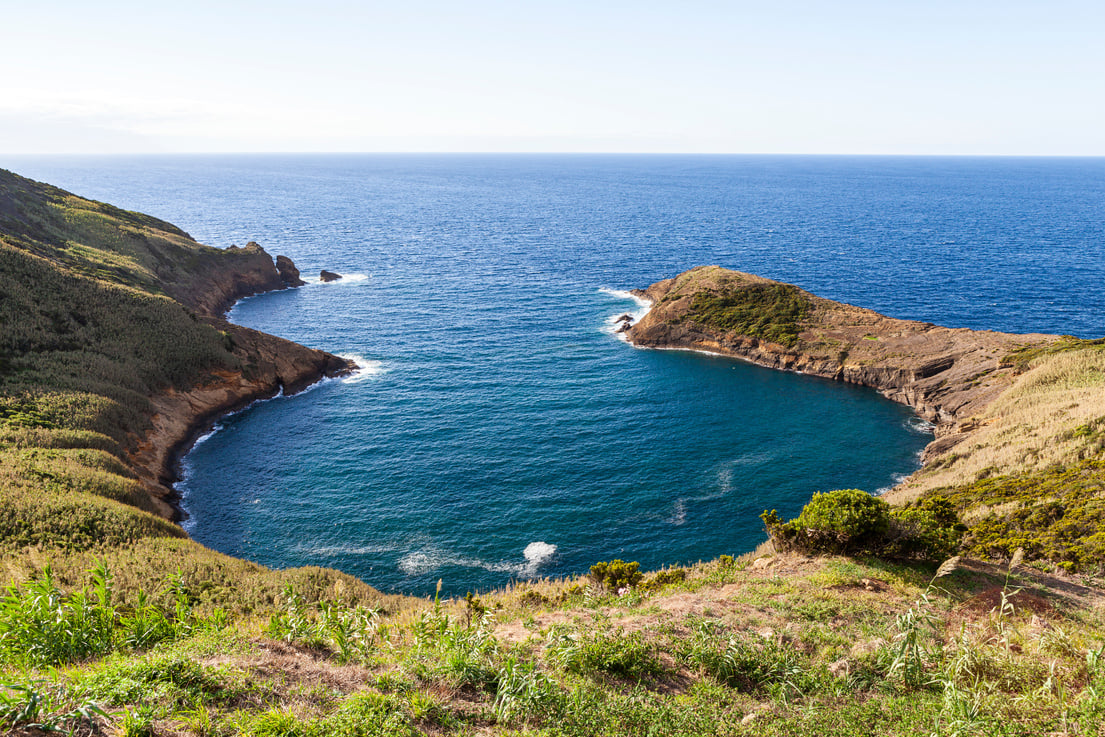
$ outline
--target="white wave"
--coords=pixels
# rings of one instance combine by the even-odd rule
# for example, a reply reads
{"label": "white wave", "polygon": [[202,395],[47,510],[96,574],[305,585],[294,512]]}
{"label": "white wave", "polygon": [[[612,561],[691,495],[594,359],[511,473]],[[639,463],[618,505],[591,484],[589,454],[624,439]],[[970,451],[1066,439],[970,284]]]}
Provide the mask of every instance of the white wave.
{"label": "white wave", "polygon": [[892,477],[893,484],[876,489],[874,496],[881,496],[905,481],[907,478],[908,480],[910,474],[894,474]]}
{"label": "white wave", "polygon": [[357,354],[343,353],[338,356],[349,360],[356,364],[357,368],[354,372],[342,378],[343,383],[350,384],[378,378],[391,370],[389,366],[382,361],[367,359]]}
{"label": "white wave", "polygon": [[917,416],[908,419],[906,425],[908,429],[919,434],[933,434],[936,426],[935,424]]}
{"label": "white wave", "polygon": [[340,286],[354,284],[364,282],[370,279],[370,275],[362,273],[342,273],[340,279],[325,282],[321,281],[320,276],[300,276],[309,286]]}
{"label": "white wave", "polygon": [[553,557],[557,551],[557,546],[543,541],[536,541],[528,544],[522,553],[527,562],[523,569],[523,573],[528,577],[536,576],[536,570],[546,561]]}
{"label": "white wave", "polygon": [[211,429],[196,438],[192,445],[193,449],[204,443],[223,429],[223,424],[217,423],[211,427]]}
{"label": "white wave", "polygon": [[408,575],[417,575],[427,573],[445,566],[452,566],[483,569],[492,572],[505,572],[528,578],[535,577],[540,566],[556,554],[557,546],[538,540],[527,545],[523,552],[526,563],[494,562],[432,550],[416,551],[403,556],[398,562],[399,569]]}
{"label": "white wave", "polygon": [[637,309],[630,311],[624,310],[611,315],[604,320],[602,331],[623,341],[628,342],[625,332],[617,332],[624,322],[624,316],[629,315],[631,325],[639,322],[650,310],[652,306],[651,301],[624,290],[618,290],[602,287],[597,291],[622,301],[631,300],[636,303]]}

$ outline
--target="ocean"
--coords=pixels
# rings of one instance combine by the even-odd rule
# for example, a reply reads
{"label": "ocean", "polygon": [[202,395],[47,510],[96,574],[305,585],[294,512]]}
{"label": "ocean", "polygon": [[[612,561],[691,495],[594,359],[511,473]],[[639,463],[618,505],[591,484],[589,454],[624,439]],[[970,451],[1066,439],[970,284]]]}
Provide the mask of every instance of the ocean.
{"label": "ocean", "polygon": [[[1101,337],[1105,325],[1105,159],[720,156],[424,155],[4,157],[1,166],[89,197],[170,220],[210,246],[260,242],[270,253],[290,255],[312,283],[302,288],[242,300],[229,315],[236,322],[353,358],[363,367],[352,377],[324,382],[302,394],[263,402],[225,419],[184,458],[181,490],[188,534],[212,548],[278,568],[311,564],[340,568],[388,592],[432,593],[439,578],[447,595],[484,590],[527,578],[579,574],[599,560],[635,560],[648,569],[751,551],[765,536],[758,514],[768,508],[793,516],[815,491],[854,486],[877,494],[914,470],[931,431],[908,410],[868,390],[702,354],[634,349],[613,333],[614,317],[643,309],[627,292],[701,264],[716,264],[796,284],[818,295],[871,308],[888,315],[958,327]],[[344,274],[340,282],[319,283],[321,268]]]}

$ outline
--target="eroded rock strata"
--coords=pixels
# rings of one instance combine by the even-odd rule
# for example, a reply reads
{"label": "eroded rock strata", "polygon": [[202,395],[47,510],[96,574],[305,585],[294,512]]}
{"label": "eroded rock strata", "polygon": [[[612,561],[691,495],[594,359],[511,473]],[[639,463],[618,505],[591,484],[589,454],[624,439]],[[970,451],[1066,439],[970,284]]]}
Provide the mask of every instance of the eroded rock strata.
{"label": "eroded rock strata", "polygon": [[[1040,334],[1016,334],[941,327],[928,323],[890,318],[870,310],[821,298],[790,285],[715,266],[703,266],[633,292],[653,303],[649,312],[626,332],[631,343],[641,347],[701,350],[741,358],[765,367],[798,372],[875,388],[886,397],[909,406],[935,425],[935,440],[927,447],[922,461],[926,463],[966,439],[979,426],[974,417],[1010,385],[1015,368],[1006,357],[1025,346],[1054,342],[1059,336]],[[780,287],[796,307],[779,320],[793,320],[790,332],[773,331],[786,337],[775,341],[726,327],[725,305],[741,305],[742,294]]]}

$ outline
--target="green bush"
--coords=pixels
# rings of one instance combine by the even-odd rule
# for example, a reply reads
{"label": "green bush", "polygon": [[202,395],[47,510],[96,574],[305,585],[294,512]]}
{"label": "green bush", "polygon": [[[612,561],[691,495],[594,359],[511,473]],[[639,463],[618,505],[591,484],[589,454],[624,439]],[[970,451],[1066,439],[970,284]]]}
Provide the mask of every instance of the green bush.
{"label": "green bush", "polygon": [[777,549],[812,554],[873,555],[904,558],[943,559],[957,552],[966,528],[960,523],[950,502],[941,498],[928,498],[916,507],[892,510],[884,500],[857,489],[843,489],[815,494],[796,519],[784,522],[774,510],[764,512],[761,517]]}
{"label": "green bush", "polygon": [[870,552],[884,540],[890,526],[889,504],[859,489],[841,489],[823,493],[815,493],[796,519],[783,523],[774,510],[760,515],[778,548],[812,553],[847,554],[861,552]]}
{"label": "green bush", "polygon": [[657,591],[670,584],[679,583],[685,581],[687,574],[686,569],[680,568],[673,568],[655,572],[643,580],[640,585],[640,589],[646,591]]}
{"label": "green bush", "polygon": [[643,575],[640,571],[638,562],[626,562],[618,559],[608,562],[598,562],[590,567],[590,577],[595,584],[610,592],[617,592],[623,589],[631,588],[641,581]]}

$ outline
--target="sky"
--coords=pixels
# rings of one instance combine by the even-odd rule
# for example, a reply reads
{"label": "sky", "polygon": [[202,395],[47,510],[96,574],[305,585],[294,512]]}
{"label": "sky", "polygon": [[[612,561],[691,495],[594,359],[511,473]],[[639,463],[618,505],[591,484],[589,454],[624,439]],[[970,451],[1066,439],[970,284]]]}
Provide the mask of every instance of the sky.
{"label": "sky", "polygon": [[182,3],[0,0],[0,153],[323,152],[599,152],[1016,155],[1105,155],[1105,3],[1100,0],[958,0],[655,2],[552,1],[548,2],[315,0],[250,2],[192,0]]}

